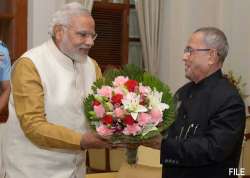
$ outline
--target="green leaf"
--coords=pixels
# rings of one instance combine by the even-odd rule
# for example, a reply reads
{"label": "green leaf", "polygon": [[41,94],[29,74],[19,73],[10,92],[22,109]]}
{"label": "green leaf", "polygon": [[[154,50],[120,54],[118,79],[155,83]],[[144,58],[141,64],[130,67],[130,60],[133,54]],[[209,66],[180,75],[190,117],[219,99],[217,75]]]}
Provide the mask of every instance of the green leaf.
{"label": "green leaf", "polygon": [[150,124],[148,125],[143,129],[142,136],[143,137],[149,133],[149,132],[153,131],[157,131],[158,130],[157,127],[153,126],[153,124]]}

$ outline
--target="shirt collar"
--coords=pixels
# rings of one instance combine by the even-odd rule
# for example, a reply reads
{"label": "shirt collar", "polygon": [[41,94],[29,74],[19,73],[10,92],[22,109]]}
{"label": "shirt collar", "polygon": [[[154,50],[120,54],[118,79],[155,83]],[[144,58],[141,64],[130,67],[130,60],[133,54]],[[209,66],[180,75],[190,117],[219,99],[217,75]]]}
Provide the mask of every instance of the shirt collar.
{"label": "shirt collar", "polygon": [[205,78],[197,83],[192,82],[194,86],[198,86],[196,87],[201,86],[202,86],[210,83],[216,79],[222,78],[223,76],[222,70],[220,69],[218,69],[218,70],[209,76]]}
{"label": "shirt collar", "polygon": [[51,53],[54,57],[56,59],[61,63],[65,64],[70,66],[74,64],[73,63],[71,59],[60,51],[60,50],[56,45],[52,38],[51,39],[47,41],[47,43],[48,47],[51,52]]}

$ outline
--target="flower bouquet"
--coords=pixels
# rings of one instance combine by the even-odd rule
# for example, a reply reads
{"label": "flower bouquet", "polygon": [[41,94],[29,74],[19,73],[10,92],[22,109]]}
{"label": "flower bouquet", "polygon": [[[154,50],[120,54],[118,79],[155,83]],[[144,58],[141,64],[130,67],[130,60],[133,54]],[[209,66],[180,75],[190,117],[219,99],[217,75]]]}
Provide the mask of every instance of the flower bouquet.
{"label": "flower bouquet", "polygon": [[[112,143],[122,143],[135,144],[158,135],[168,127],[173,122],[173,104],[172,95],[168,87],[157,78],[133,65],[128,65],[123,67],[121,70],[113,69],[106,71],[103,78],[96,81],[92,87],[93,93],[88,96],[84,101],[84,109],[90,125],[93,130],[103,137],[110,137]],[[127,160],[129,164],[136,164],[136,157],[137,149],[131,149],[127,148]]]}

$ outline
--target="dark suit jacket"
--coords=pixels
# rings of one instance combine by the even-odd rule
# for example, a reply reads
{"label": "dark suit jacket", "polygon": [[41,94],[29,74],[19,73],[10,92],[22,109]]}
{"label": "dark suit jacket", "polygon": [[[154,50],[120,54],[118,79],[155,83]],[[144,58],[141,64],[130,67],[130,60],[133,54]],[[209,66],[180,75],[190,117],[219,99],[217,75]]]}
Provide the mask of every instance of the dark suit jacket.
{"label": "dark suit jacket", "polygon": [[228,80],[223,77],[221,70],[219,70],[197,84],[190,82],[178,90],[176,94],[176,120],[169,129],[166,136],[162,141],[161,152],[161,162],[163,165],[163,178],[182,178],[186,177],[199,178],[217,178],[229,177],[229,168],[238,168],[245,125],[245,106],[237,90]]}

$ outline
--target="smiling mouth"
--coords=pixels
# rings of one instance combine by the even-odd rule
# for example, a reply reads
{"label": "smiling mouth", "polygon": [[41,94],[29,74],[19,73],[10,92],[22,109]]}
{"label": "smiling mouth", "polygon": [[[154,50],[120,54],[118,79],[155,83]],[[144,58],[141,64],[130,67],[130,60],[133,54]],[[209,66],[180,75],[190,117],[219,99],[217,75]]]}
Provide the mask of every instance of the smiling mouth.
{"label": "smiling mouth", "polygon": [[87,48],[79,48],[80,53],[81,52],[88,53],[88,51],[91,49]]}

